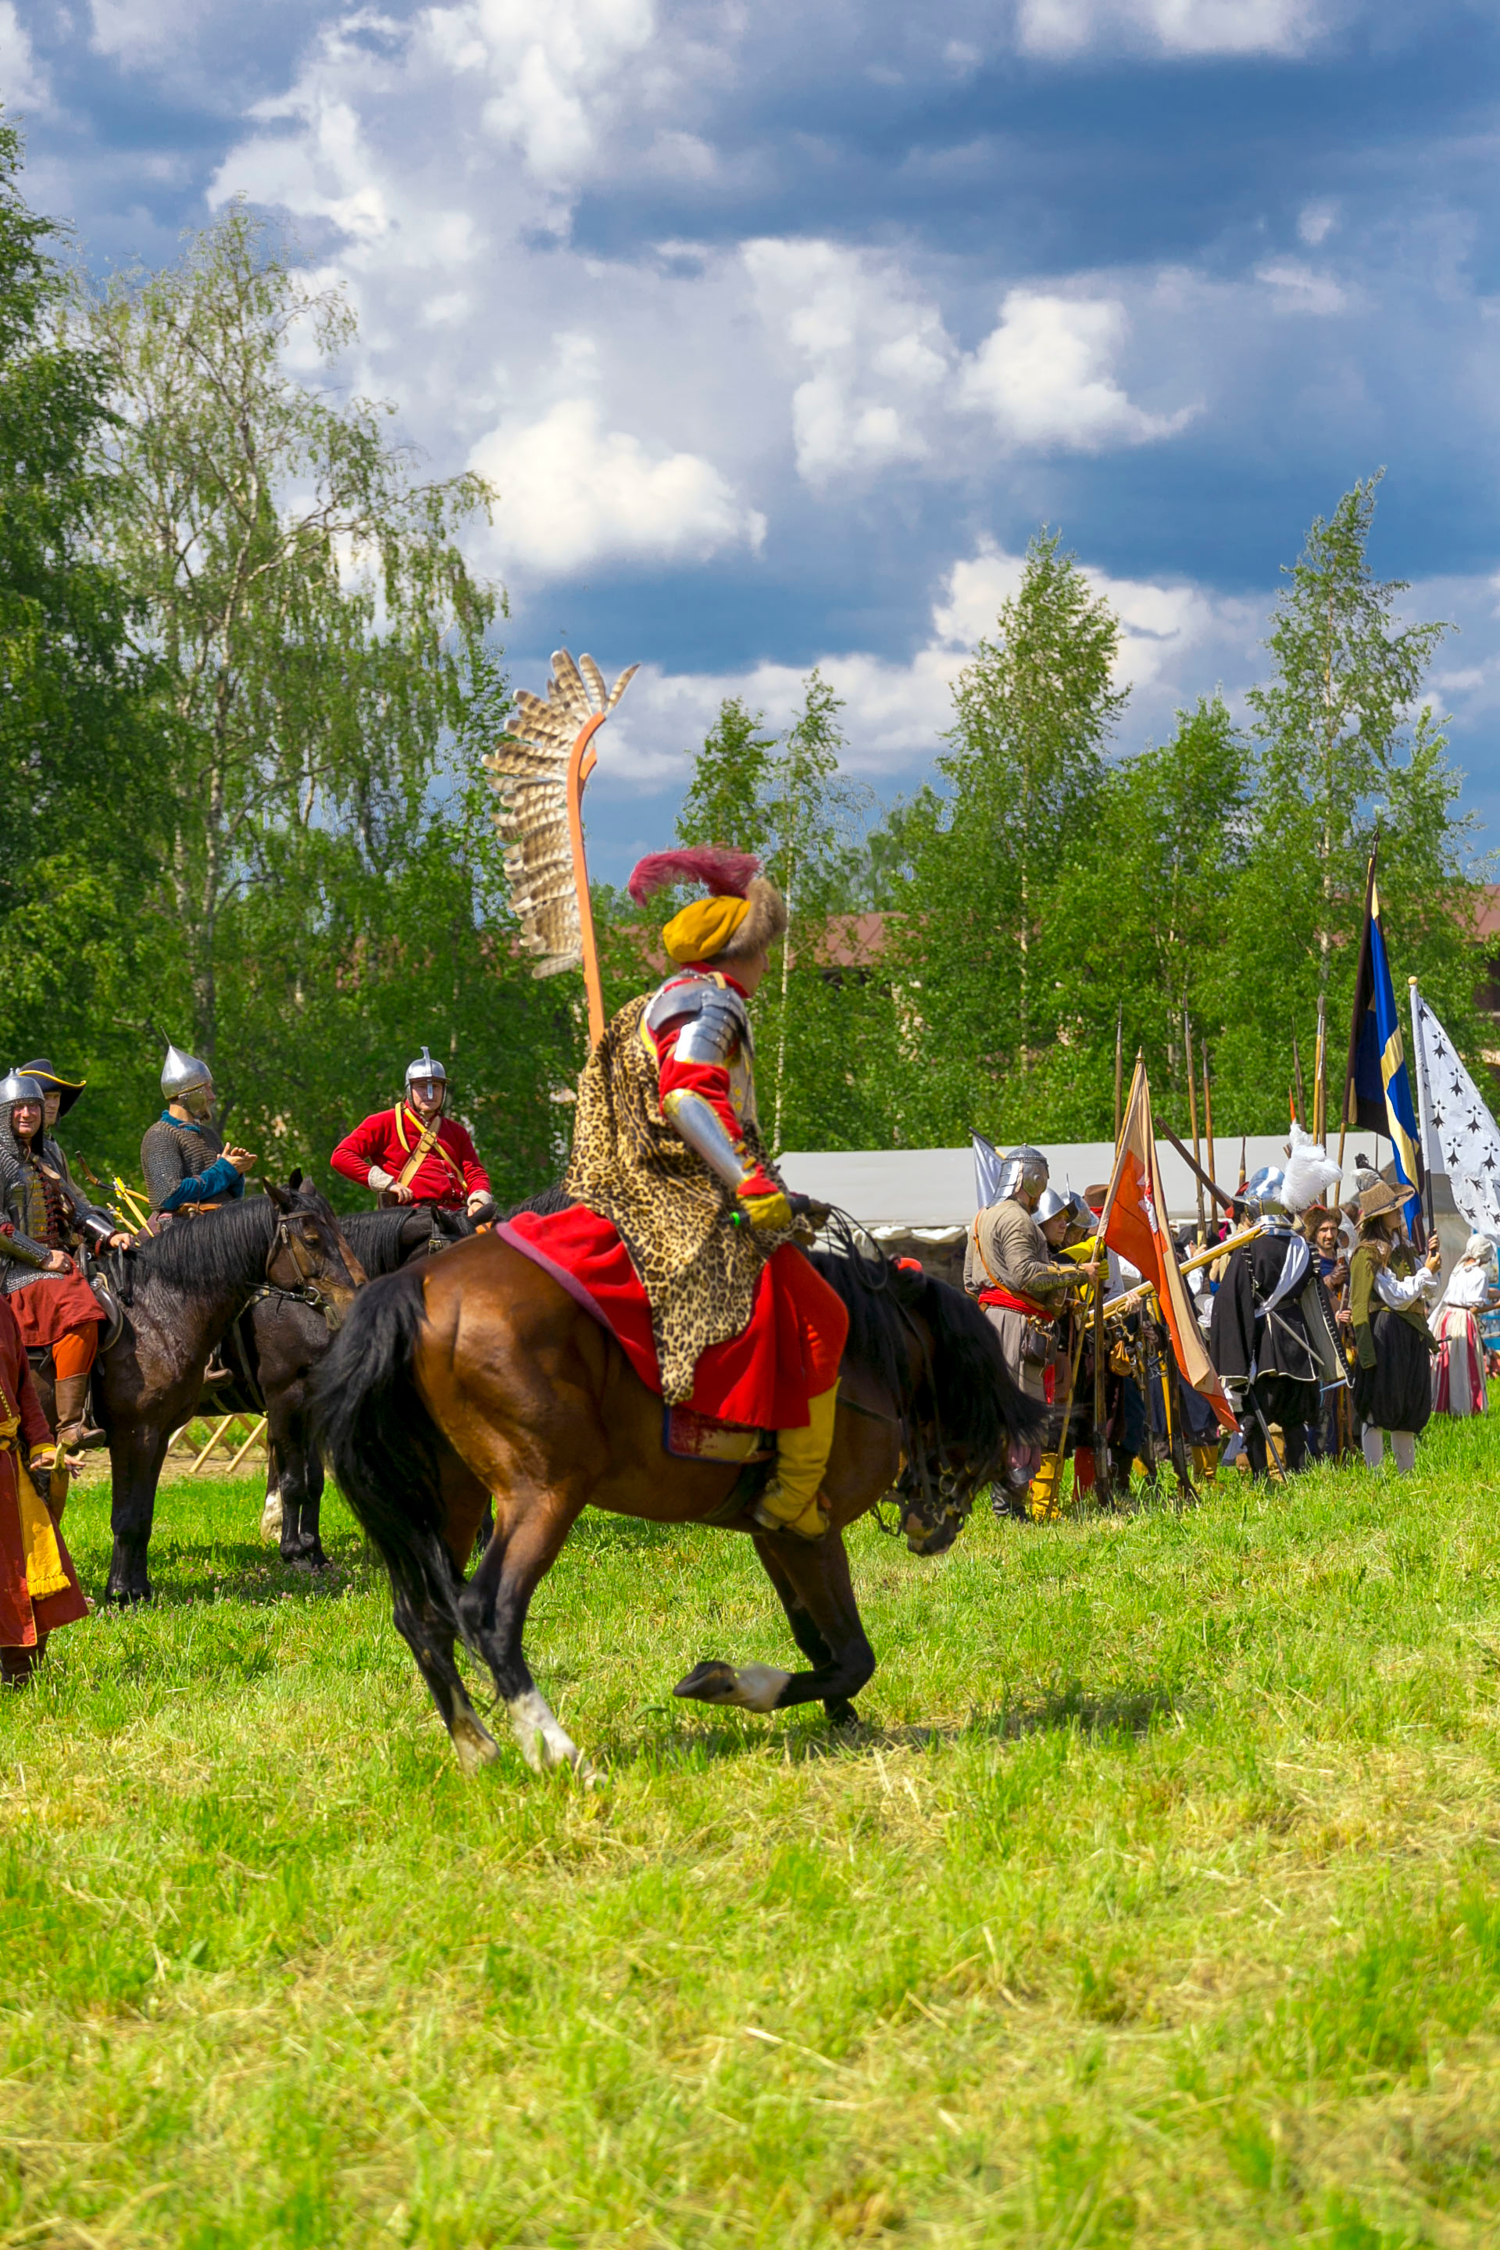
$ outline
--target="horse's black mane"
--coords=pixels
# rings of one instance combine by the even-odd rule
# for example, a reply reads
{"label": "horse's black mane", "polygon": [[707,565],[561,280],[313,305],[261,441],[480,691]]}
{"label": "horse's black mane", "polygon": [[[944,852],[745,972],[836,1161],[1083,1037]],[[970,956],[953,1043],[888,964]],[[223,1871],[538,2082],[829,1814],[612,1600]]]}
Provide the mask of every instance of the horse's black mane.
{"label": "horse's black mane", "polygon": [[155,1279],[178,1285],[199,1285],[206,1289],[241,1284],[253,1265],[258,1275],[274,1231],[275,1208],[268,1197],[260,1194],[200,1215],[176,1218],[161,1234],[138,1243],[127,1262],[142,1279]]}
{"label": "horse's black mane", "polygon": [[572,1207],[574,1199],[560,1182],[552,1182],[531,1196],[516,1203],[503,1214],[508,1221],[525,1212],[545,1217],[555,1215]]}
{"label": "horse's black mane", "polygon": [[905,1366],[910,1333],[902,1314],[918,1317],[929,1334],[933,1398],[926,1404],[934,1408],[945,1444],[962,1448],[969,1462],[999,1468],[1008,1437],[1022,1442],[1034,1438],[1045,1417],[1009,1376],[996,1334],[979,1306],[953,1287],[922,1272],[914,1272],[885,1258],[868,1258],[855,1253],[814,1251],[811,1262],[847,1306],[850,1322],[847,1353],[897,1399],[906,1396]]}
{"label": "horse's black mane", "polygon": [[[249,1285],[259,1280],[275,1227],[277,1209],[268,1195],[258,1195],[190,1217],[178,1218],[159,1235],[139,1243],[124,1261],[127,1276],[208,1290]],[[292,1208],[330,1220],[333,1215],[324,1197],[304,1184],[292,1194]]]}
{"label": "horse's black mane", "polygon": [[[404,1262],[406,1251],[402,1236],[414,1217],[431,1218],[421,1206],[403,1205],[341,1215],[339,1223],[350,1245],[371,1278],[394,1270]],[[437,1213],[438,1233],[455,1242],[474,1231],[473,1225],[463,1214],[440,1208]]]}

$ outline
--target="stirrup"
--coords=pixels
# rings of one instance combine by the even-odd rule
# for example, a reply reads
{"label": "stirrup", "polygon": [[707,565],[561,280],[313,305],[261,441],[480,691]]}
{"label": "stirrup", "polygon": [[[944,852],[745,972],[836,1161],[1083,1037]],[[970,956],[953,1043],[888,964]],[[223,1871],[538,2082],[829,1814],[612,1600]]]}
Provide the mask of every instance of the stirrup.
{"label": "stirrup", "polygon": [[830,1509],[821,1488],[795,1517],[788,1518],[775,1512],[774,1501],[781,1497],[779,1481],[772,1477],[750,1511],[751,1520],[763,1529],[772,1532],[785,1532],[810,1543],[826,1536],[830,1524]]}

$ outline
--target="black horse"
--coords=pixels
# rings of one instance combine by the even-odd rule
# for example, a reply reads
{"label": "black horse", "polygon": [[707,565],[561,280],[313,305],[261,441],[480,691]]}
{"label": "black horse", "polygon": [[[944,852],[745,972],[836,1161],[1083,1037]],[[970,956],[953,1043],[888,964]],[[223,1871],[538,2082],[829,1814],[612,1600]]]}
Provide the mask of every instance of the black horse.
{"label": "black horse", "polygon": [[[268,1473],[261,1534],[277,1537],[281,1561],[293,1569],[318,1572],[327,1566],[320,1536],[320,1512],[324,1481],[323,1460],[309,1424],[309,1383],[334,1331],[321,1306],[307,1302],[303,1293],[268,1286],[232,1326],[223,1353],[232,1381],[215,1390],[210,1412],[263,1412],[267,1419]],[[466,1214],[430,1206],[406,1206],[342,1216],[339,1225],[365,1276],[374,1278],[431,1255],[476,1231]]]}
{"label": "black horse", "polygon": [[263,1288],[293,1295],[327,1340],[366,1276],[326,1198],[293,1175],[287,1188],[268,1181],[265,1195],[174,1222],[157,1236],[111,1257],[106,1270],[125,1311],[123,1333],[95,1362],[93,1405],[108,1435],[111,1464],[113,1549],[105,1599],[126,1604],[151,1598],[147,1560],[158,1482],[171,1435],[204,1406],[211,1412],[217,1400],[203,1398],[205,1367],[213,1351]]}

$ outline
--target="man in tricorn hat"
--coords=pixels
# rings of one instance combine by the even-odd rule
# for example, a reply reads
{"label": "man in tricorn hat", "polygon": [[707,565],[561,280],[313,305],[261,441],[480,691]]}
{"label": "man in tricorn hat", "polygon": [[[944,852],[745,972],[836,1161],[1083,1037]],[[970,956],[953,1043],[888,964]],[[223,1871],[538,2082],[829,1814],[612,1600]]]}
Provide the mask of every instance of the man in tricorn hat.
{"label": "man in tricorn hat", "polygon": [[141,1144],[142,1169],[152,1212],[170,1215],[184,1210],[209,1208],[244,1194],[244,1176],[253,1169],[255,1157],[242,1147],[225,1145],[213,1121],[215,1094],[212,1072],[207,1064],[169,1043],[160,1083],[168,1106],[148,1129]]}
{"label": "man in tricorn hat", "polygon": [[824,1536],[831,1516],[821,1487],[833,1442],[840,1364],[849,1324],[843,1302],[797,1245],[809,1233],[761,1141],[756,1114],[749,1002],[768,970],[770,947],[787,928],[786,902],[752,855],[711,846],[651,854],[630,875],[630,894],[638,905],[669,884],[695,883],[709,890],[667,921],[660,938],[674,970],[654,993],[631,1000],[611,1021],[582,1073],[567,1186],[573,1205],[555,1216],[517,1215],[507,1226],[571,1276],[603,1312],[638,1377],[667,1402],[725,1423],[776,1432],[775,1470],[751,1513],[762,1528],[811,1540]]}
{"label": "man in tricorn hat", "polygon": [[445,1114],[448,1090],[446,1070],[425,1048],[407,1067],[402,1101],[368,1116],[333,1149],[329,1162],[342,1176],[376,1191],[381,1206],[418,1203],[466,1210],[471,1217],[482,1218],[494,1209],[489,1179],[463,1123]]}

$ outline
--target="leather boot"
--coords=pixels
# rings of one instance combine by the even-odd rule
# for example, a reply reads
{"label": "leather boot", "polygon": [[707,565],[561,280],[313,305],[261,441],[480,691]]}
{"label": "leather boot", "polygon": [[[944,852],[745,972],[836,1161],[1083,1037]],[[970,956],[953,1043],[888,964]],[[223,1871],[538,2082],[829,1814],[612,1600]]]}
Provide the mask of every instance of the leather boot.
{"label": "leather boot", "polygon": [[819,1488],[832,1446],[838,1389],[837,1383],[809,1401],[809,1424],[804,1428],[778,1431],[776,1469],[752,1512],[754,1522],[767,1530],[788,1531],[801,1538],[815,1540],[826,1533],[829,1521],[828,1507]]}
{"label": "leather boot", "polygon": [[68,1453],[99,1447],[107,1442],[104,1431],[92,1425],[87,1418],[90,1384],[90,1372],[57,1378],[55,1389],[55,1412],[59,1447]]}
{"label": "leather boot", "polygon": [[33,1648],[9,1647],[0,1648],[0,1686],[20,1689],[30,1685],[36,1668],[42,1658],[45,1641]]}

